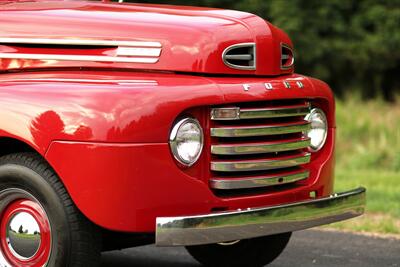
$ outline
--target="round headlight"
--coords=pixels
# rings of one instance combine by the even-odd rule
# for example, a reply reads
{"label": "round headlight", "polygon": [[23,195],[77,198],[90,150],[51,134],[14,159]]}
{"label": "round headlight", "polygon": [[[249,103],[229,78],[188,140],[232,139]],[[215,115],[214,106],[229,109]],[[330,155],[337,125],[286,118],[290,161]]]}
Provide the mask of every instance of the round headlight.
{"label": "round headlight", "polygon": [[320,150],[324,145],[326,141],[328,128],[328,125],[326,117],[324,113],[321,109],[315,108],[311,110],[311,112],[306,116],[305,120],[309,121],[311,124],[311,129],[307,132],[307,136],[311,139],[311,142],[310,149],[315,152]]}
{"label": "round headlight", "polygon": [[203,135],[203,131],[199,123],[196,119],[192,118],[186,118],[177,122],[174,126],[171,132],[170,137],[170,144],[172,152],[176,160],[182,164],[186,166],[192,166],[199,158],[201,154],[203,147],[204,139]]}

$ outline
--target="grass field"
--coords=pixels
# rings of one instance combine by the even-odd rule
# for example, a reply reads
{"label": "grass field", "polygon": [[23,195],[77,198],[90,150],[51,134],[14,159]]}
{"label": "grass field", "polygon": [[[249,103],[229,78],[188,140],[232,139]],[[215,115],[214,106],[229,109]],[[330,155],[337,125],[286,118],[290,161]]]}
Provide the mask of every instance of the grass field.
{"label": "grass field", "polygon": [[400,101],[391,104],[378,100],[364,102],[355,97],[349,97],[344,101],[338,100],[337,105],[337,149],[336,156],[337,160],[336,175],[336,191],[343,191],[362,185],[367,188],[367,212],[365,216],[350,221],[329,226],[342,229],[371,232],[396,234],[400,234]]}

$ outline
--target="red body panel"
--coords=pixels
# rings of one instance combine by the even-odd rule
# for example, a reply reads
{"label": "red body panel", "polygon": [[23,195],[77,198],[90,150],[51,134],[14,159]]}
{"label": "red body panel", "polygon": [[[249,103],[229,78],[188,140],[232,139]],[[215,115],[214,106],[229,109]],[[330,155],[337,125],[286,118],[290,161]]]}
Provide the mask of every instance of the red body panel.
{"label": "red body panel", "polygon": [[[105,4],[93,2],[75,1],[23,1],[6,4],[6,0],[0,7],[0,37],[39,38],[55,38],[68,39],[72,38],[161,42],[163,47],[160,61],[156,64],[139,64],[88,62],[83,63],[63,61],[28,60],[6,59],[0,60],[0,70],[59,67],[75,67],[130,68],[152,70],[236,74],[278,75],[284,73],[292,73],[294,69],[280,70],[280,43],[293,44],[285,33],[255,15],[237,11],[230,11],[214,9],[147,5],[115,4]],[[247,71],[231,69],[224,65],[222,59],[222,52],[228,47],[234,44],[256,42],[258,47],[258,62],[257,71]],[[0,53],[21,51],[26,52],[23,48],[10,45],[0,45]],[[115,53],[114,49],[104,49],[100,54],[110,54]],[[57,53],[68,54],[68,48],[59,49]]]}
{"label": "red body panel", "polygon": [[[310,198],[309,191],[318,191],[320,196],[332,193],[333,173],[334,108],[332,95],[326,84],[297,75],[287,76],[273,79],[263,78],[206,78],[186,75],[113,72],[53,72],[3,74],[0,83],[0,105],[2,109],[0,116],[1,136],[16,137],[26,142],[43,154],[62,179],[75,202],[87,217],[103,227],[121,231],[154,231],[154,219],[158,216],[172,216],[186,214],[207,213],[214,209],[231,209],[270,205]],[[326,111],[331,127],[328,143],[321,152],[313,154],[311,169],[311,177],[304,186],[297,189],[249,197],[224,199],[214,196],[207,183],[209,165],[206,158],[207,150],[196,166],[204,171],[196,172],[185,172],[177,165],[170,152],[168,138],[171,126],[176,117],[184,111],[191,108],[230,103],[288,99],[314,99],[315,105],[319,105]],[[274,83],[276,89],[271,91],[265,89],[264,82]],[[243,89],[243,83],[251,84],[251,89],[245,93]],[[302,81],[305,86],[301,89],[294,86],[296,81]],[[293,85],[291,89],[284,88],[283,81],[288,81]]]}
{"label": "red body panel", "polygon": [[[107,229],[130,232],[154,232],[156,217],[188,215],[288,203],[310,198],[310,192],[316,191],[318,196],[326,196],[332,192],[333,184],[335,123],[333,95],[328,86],[321,81],[294,74],[293,69],[281,70],[281,42],[291,46],[291,41],[283,32],[256,16],[242,12],[200,8],[142,5],[124,5],[77,1],[2,1],[0,5],[0,37],[37,38],[76,38],[131,41],[159,42],[163,45],[160,60],[155,64],[76,62],[53,60],[0,59],[0,119],[0,137],[17,139],[29,145],[44,157],[56,171],[76,205],[90,220]],[[303,167],[310,170],[310,178],[302,182],[296,187],[239,197],[219,197],[209,188],[210,170],[210,143],[206,135],[205,148],[199,161],[189,169],[180,168],[172,156],[168,141],[173,122],[183,113],[189,113],[199,120],[207,136],[210,131],[209,108],[216,105],[287,99],[306,99],[326,112],[330,127],[327,142],[322,150],[312,154],[311,162]],[[221,54],[229,45],[252,41],[257,44],[257,71],[233,70],[224,65]],[[34,46],[21,47],[12,43],[0,46],[0,53],[18,52],[35,53],[40,49]],[[68,47],[58,47],[57,53],[68,54]],[[116,52],[103,47],[101,53],[106,54]],[[266,90],[266,82],[274,86],[274,90]],[[285,87],[284,82],[288,82],[292,88]],[[298,81],[305,87],[297,86]]]}

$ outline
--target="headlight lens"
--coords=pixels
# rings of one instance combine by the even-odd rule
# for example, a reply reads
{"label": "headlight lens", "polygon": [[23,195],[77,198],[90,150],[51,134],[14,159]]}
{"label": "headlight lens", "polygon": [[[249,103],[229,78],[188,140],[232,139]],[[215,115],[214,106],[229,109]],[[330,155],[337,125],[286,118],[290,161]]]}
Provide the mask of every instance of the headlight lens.
{"label": "headlight lens", "polygon": [[204,139],[203,135],[203,131],[199,123],[196,119],[192,118],[186,118],[177,122],[174,126],[171,132],[170,137],[170,144],[172,152],[176,160],[182,164],[186,166],[192,166],[199,158],[201,154],[203,147]]}
{"label": "headlight lens", "polygon": [[311,140],[311,147],[310,145],[311,150],[315,152],[320,150],[324,145],[326,141],[328,128],[328,125],[326,117],[324,113],[321,109],[315,108],[311,110],[311,111],[306,117],[305,119],[311,123],[311,128],[308,132],[307,135]]}

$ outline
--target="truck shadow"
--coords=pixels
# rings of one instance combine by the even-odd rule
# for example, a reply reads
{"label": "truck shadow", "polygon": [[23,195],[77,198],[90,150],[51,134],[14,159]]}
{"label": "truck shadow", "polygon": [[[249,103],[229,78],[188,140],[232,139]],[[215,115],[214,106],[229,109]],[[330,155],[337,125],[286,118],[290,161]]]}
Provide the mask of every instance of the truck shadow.
{"label": "truck shadow", "polygon": [[200,267],[201,265],[191,258],[191,256],[187,254],[184,248],[158,248],[154,246],[146,246],[119,251],[107,252],[102,254],[101,267],[146,267],[150,266],[155,267]]}

